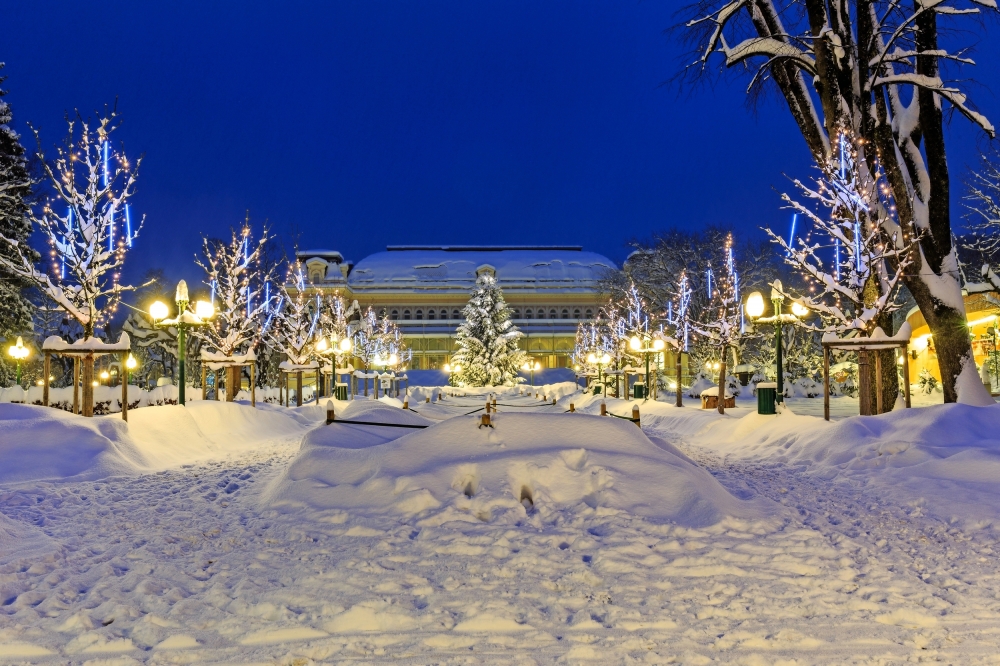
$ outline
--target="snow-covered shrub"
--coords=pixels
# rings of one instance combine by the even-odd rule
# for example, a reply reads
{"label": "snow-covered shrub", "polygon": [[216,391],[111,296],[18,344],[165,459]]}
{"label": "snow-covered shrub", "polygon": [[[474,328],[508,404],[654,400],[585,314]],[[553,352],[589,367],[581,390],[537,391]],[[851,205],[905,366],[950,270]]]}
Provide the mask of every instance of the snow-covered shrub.
{"label": "snow-covered shrub", "polygon": [[929,394],[936,391],[940,392],[941,388],[937,379],[926,369],[921,371],[918,380],[918,386],[920,391],[926,394]]}

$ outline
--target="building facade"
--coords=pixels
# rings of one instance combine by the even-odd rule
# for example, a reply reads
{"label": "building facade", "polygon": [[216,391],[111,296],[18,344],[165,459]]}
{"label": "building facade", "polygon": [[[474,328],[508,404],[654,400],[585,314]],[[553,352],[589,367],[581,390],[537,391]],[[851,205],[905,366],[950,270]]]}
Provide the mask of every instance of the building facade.
{"label": "building facade", "polygon": [[513,314],[513,321],[525,335],[521,347],[545,368],[570,367],[578,322],[595,317],[603,302],[601,283],[607,273],[618,268],[610,259],[577,246],[388,246],[384,252],[375,253],[354,264],[346,261],[339,252],[327,250],[298,251],[297,258],[303,264],[309,287],[328,293],[340,293],[347,301],[356,300],[362,307],[371,306],[395,320],[413,354],[413,369],[441,369],[455,350],[455,333],[464,319],[461,313],[480,274],[494,275]]}

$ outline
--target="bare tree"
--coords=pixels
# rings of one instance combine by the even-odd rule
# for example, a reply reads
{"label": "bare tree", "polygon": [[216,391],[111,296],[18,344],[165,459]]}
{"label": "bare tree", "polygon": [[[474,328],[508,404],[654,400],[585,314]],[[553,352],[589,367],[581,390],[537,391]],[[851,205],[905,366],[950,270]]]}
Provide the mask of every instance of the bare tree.
{"label": "bare tree", "polygon": [[966,326],[958,263],[950,222],[950,180],[945,152],[944,115],[946,108],[958,112],[993,138],[994,126],[968,103],[966,95],[954,84],[942,79],[942,65],[972,65],[964,50],[952,51],[939,44],[939,18],[965,18],[983,9],[996,9],[994,0],[915,0],[911,5],[892,0],[702,0],[687,7],[689,19],[683,27],[697,54],[686,75],[698,75],[718,58],[724,68],[737,67],[752,73],[749,91],[758,92],[767,84],[778,89],[818,165],[827,164],[836,148],[831,138],[846,130],[860,139],[859,163],[872,172],[883,169],[897,209],[898,235],[906,245],[913,230],[921,234],[910,253],[911,267],[902,277],[934,334],[946,402],[958,401],[984,404],[988,396],[978,379]]}

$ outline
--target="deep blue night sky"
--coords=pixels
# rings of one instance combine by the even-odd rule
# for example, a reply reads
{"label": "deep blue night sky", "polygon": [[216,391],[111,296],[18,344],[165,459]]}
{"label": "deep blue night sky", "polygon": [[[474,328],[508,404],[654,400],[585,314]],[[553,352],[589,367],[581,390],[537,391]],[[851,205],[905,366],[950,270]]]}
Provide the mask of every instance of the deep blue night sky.
{"label": "deep blue night sky", "polygon": [[[787,188],[782,173],[808,175],[809,156],[786,110],[772,101],[755,116],[745,108],[744,83],[726,80],[693,92],[662,85],[679,69],[679,46],[664,34],[679,3],[666,0],[635,2],[470,2],[365,0],[333,3],[59,2],[17,0],[3,10],[5,27],[0,50],[18,128],[27,134],[26,121],[40,128],[47,148],[63,138],[65,112],[77,108],[86,115],[117,98],[125,123],[117,135],[130,155],[145,153],[135,210],[149,216],[131,260],[133,277],[140,267],[162,267],[173,277],[199,278],[191,259],[202,233],[219,236],[242,220],[246,207],[259,225],[266,217],[288,245],[296,229],[304,246],[338,249],[354,261],[391,243],[581,244],[621,262],[627,239],[671,226],[692,227],[714,223],[787,229],[789,215],[780,209],[774,187]],[[1000,47],[975,32],[967,37],[979,45],[974,101],[1000,125]],[[956,186],[984,139],[957,117],[950,126],[950,159]]]}

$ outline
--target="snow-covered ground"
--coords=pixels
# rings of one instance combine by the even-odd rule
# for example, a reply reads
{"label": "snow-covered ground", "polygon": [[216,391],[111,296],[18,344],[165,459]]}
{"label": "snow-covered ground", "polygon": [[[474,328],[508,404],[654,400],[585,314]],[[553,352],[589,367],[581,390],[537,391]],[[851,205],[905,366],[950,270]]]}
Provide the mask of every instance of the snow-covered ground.
{"label": "snow-covered ground", "polygon": [[430,404],[415,390],[407,412],[394,400],[333,403],[338,419],[434,426],[427,429],[324,423],[325,409],[204,403],[136,409],[126,426],[115,416],[87,419],[40,407],[0,404],[0,662],[121,664],[226,663],[536,663],[557,661],[607,663],[895,663],[908,660],[992,664],[1000,650],[1000,582],[996,566],[1000,493],[1000,407],[936,406],[868,418],[849,418],[852,400],[834,400],[834,423],[821,421],[822,400],[789,401],[793,414],[758,418],[748,400],[725,416],[687,406],[607,399],[608,411],[626,417],[639,404],[643,430],[625,420],[598,416],[600,399],[557,386],[539,387],[556,405],[525,395],[500,394],[492,429],[478,427],[486,395],[451,395]]}

